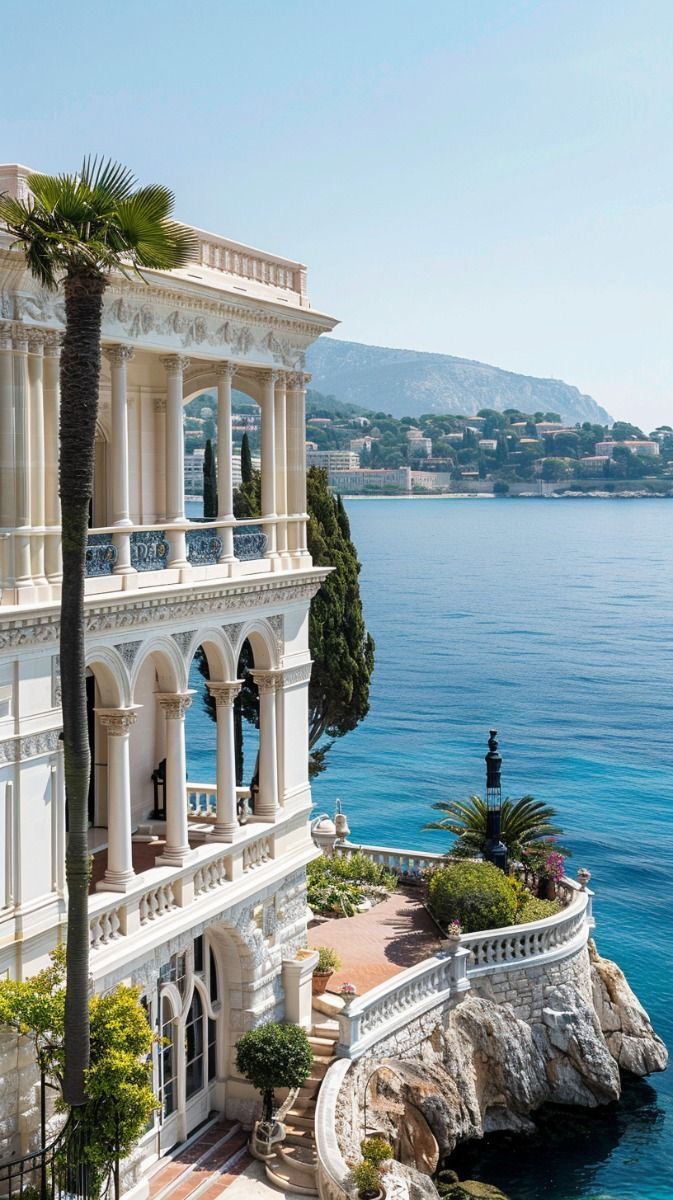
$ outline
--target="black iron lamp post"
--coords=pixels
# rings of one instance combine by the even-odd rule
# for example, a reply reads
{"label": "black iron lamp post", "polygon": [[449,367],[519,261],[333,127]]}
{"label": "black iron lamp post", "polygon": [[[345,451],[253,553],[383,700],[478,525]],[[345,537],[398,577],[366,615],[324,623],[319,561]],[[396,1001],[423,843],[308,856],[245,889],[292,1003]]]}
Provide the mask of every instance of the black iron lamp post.
{"label": "black iron lamp post", "polygon": [[486,787],[487,822],[486,831],[487,837],[485,851],[486,858],[503,871],[507,871],[507,849],[501,839],[501,809],[502,805],[501,776],[502,758],[498,750],[497,730],[491,729],[488,743],[488,752],[485,757],[487,770]]}

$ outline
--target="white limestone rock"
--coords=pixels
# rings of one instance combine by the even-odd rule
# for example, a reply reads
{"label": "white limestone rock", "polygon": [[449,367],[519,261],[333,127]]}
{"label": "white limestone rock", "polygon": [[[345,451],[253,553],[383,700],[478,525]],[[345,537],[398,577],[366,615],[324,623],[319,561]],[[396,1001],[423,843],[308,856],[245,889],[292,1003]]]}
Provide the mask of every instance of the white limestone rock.
{"label": "white limestone rock", "polygon": [[621,1090],[618,1068],[606,1044],[595,1010],[574,987],[563,985],[547,991],[547,1003],[542,1012],[542,1037],[538,1036],[540,1047],[545,1058],[546,1072],[550,1088],[550,1098],[553,1102],[591,1107],[619,1098]]}
{"label": "white limestone rock", "polygon": [[668,1060],[668,1053],[664,1044],[654,1031],[647,1013],[632,990],[619,966],[615,963],[600,956],[591,942],[589,946],[594,1007],[609,1050],[620,1069],[638,1076],[644,1076],[654,1071],[665,1070]]}

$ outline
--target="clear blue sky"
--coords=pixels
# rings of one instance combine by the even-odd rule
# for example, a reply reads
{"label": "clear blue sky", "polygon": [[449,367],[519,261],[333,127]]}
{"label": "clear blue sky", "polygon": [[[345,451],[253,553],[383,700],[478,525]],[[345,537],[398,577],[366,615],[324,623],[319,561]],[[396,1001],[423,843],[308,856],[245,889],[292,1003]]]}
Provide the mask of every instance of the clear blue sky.
{"label": "clear blue sky", "polygon": [[4,0],[0,158],[49,171],[74,168],[88,150],[111,154],[133,167],[143,181],[160,180],[175,188],[178,214],[198,225],[308,263],[312,303],[343,320],[336,336],[373,343],[433,350],[471,357],[527,373],[560,377],[589,392],[614,414],[646,425],[673,421],[673,205],[673,3],[669,0],[276,0],[61,0]]}

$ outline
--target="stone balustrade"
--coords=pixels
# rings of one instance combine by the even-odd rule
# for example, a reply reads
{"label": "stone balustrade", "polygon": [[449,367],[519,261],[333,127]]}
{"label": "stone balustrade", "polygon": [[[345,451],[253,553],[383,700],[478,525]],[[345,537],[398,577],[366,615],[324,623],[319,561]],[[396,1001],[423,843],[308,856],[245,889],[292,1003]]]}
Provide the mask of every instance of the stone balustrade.
{"label": "stone balustrade", "polygon": [[[88,536],[86,558],[86,576],[90,578],[115,575],[118,562],[128,562],[135,572],[160,571],[171,567],[172,550],[170,537],[172,533],[186,534],[187,561],[190,567],[212,567],[222,564],[226,573],[230,573],[230,561],[225,561],[224,551],[226,531],[232,536],[234,560],[239,563],[265,560],[268,538],[261,528],[259,520],[236,521],[232,518],[188,524],[180,523],[167,523],[119,528],[114,526],[92,529]],[[264,524],[276,527],[284,518],[277,517],[264,519]]]}
{"label": "stone balustrade", "polygon": [[426,870],[444,866],[451,860],[449,856],[423,851],[415,851],[378,846],[343,843],[335,846],[335,853],[344,857],[350,857],[356,853],[362,854],[378,865],[400,876],[401,879],[419,879]]}
{"label": "stone balustrade", "polygon": [[406,1024],[469,988],[467,973],[468,952],[461,947],[451,954],[441,953],[418,964],[384,982],[348,1004],[339,1015],[340,1033],[337,1056],[353,1059],[361,1057],[365,1052]]}
{"label": "stone balustrade", "polygon": [[300,304],[308,305],[306,271],[304,265],[276,256],[258,251],[215,235],[203,234],[197,230],[199,237],[198,263],[207,268],[248,280],[257,284],[295,294]]}
{"label": "stone balustrade", "polygon": [[571,895],[572,899],[562,911],[541,920],[494,930],[464,934],[461,938],[460,946],[470,952],[467,973],[470,978],[539,965],[572,955],[585,944],[595,923],[592,912],[593,892],[581,889],[572,880],[562,879],[563,890]]}
{"label": "stone balustrade", "polygon": [[275,837],[272,831],[262,831],[253,823],[244,830],[237,841],[231,844],[210,843],[196,848],[189,862],[180,869],[158,866],[139,876],[124,894],[99,891],[89,897],[89,921],[92,952],[139,931],[178,909],[186,908],[205,894],[231,884],[275,858]]}
{"label": "stone balustrade", "polygon": [[[217,813],[216,809],[217,803],[217,788],[216,784],[187,783],[187,793],[188,815],[190,820],[210,822],[215,821]],[[250,790],[246,787],[236,788],[237,801],[250,798]]]}

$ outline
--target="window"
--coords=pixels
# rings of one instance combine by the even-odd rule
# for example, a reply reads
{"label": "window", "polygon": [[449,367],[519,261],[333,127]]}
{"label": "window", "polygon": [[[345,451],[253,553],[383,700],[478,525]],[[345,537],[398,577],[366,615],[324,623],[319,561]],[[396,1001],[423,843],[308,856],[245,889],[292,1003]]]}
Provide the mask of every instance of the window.
{"label": "window", "polygon": [[172,982],[177,986],[181,996],[184,996],[186,985],[186,953],[180,953],[172,956],[168,963],[164,964],[160,970],[160,983]]}
{"label": "window", "polygon": [[211,1003],[215,1003],[219,1000],[218,987],[218,981],[216,960],[212,946],[209,949],[209,995]]}
{"label": "window", "polygon": [[198,973],[202,973],[204,968],[204,952],[203,937],[202,935],[195,938],[193,943],[194,963],[194,971]]}
{"label": "window", "polygon": [[165,997],[162,1002],[162,1015],[161,1032],[163,1043],[160,1049],[160,1099],[164,1119],[175,1111],[176,1103],[176,1076],[175,1049],[173,1041],[174,1031],[171,1006]]}
{"label": "window", "polygon": [[217,1022],[209,1017],[208,1022],[208,1053],[207,1057],[208,1063],[208,1080],[210,1081],[216,1077],[217,1073]]}
{"label": "window", "polygon": [[185,1031],[186,1073],[186,1098],[189,1099],[204,1087],[204,1069],[203,1054],[204,1050],[203,1009],[202,1003],[197,989],[195,989],[187,1016]]}

